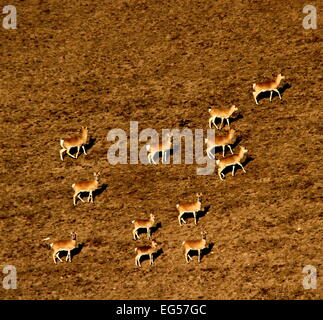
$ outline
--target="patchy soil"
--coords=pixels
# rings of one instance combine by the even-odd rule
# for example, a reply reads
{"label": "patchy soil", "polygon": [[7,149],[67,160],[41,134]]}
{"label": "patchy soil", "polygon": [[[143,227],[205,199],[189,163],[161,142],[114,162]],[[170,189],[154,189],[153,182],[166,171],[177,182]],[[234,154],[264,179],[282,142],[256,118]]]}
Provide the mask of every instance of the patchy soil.
{"label": "patchy soil", "polygon": [[[318,22],[318,30],[305,30],[302,26],[304,2],[271,0],[201,1],[151,0],[70,1],[63,5],[57,0],[10,1],[17,7],[18,26],[16,30],[0,30],[1,64],[0,72],[1,166],[0,256],[1,268],[12,263],[17,269],[17,290],[0,289],[0,299],[323,299],[321,279],[322,268],[322,175],[320,170],[322,138],[321,100],[322,62],[322,30]],[[239,115],[232,124],[239,136],[235,151],[242,145],[250,151],[245,165],[246,173],[239,169],[233,178],[228,170],[223,183],[217,175],[200,176],[196,174],[197,164],[166,165],[120,164],[113,166],[105,159],[110,144],[105,137],[111,128],[121,128],[129,132],[129,121],[139,121],[139,129],[151,128],[208,129],[208,107],[213,105],[226,107],[233,103],[239,108]],[[141,269],[135,267],[135,246],[148,244],[145,236],[135,242],[132,238],[132,219],[148,217],[153,212],[159,224],[152,237],[161,243],[162,252],[151,267],[145,259]],[[71,230],[76,230],[81,247],[71,262],[55,264],[43,238],[66,239]],[[66,156],[62,163],[59,156],[59,139],[79,132],[81,125],[87,125],[92,139],[86,155],[81,154],[77,160]],[[101,189],[93,203],[79,203],[73,207],[71,184],[78,180],[89,179],[96,170],[101,170]],[[252,94],[252,83],[274,77],[279,71],[287,78],[281,83],[282,102],[276,94],[271,103],[266,95],[256,106]],[[181,201],[194,201],[196,192],[203,192],[202,206],[210,208],[200,216],[198,227],[188,215],[187,224],[180,227],[177,220],[176,204]],[[207,230],[211,248],[198,265],[197,258],[187,265],[181,245],[183,240],[199,238],[201,230]],[[319,276],[317,290],[303,290],[304,265],[315,265]],[[323,9],[314,1],[319,13]],[[221,149],[215,156],[221,157]]]}

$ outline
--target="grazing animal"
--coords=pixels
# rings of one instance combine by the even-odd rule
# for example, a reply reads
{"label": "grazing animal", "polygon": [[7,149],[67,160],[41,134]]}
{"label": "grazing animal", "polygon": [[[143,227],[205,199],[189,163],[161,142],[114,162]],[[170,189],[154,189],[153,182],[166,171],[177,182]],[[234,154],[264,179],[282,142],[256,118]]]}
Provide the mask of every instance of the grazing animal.
{"label": "grazing animal", "polygon": [[222,172],[225,168],[229,166],[233,166],[232,172],[232,176],[234,176],[234,173],[235,165],[239,165],[243,170],[246,174],[246,172],[244,168],[241,163],[248,150],[242,146],[241,146],[238,154],[235,154],[216,160],[216,164],[218,165],[218,174],[221,180],[223,180],[222,175],[224,178],[224,174]]}
{"label": "grazing animal", "polygon": [[[67,154],[73,158],[77,159],[79,152],[81,146],[86,156],[87,154],[85,150],[85,144],[87,143],[88,133],[88,128],[86,127],[82,127],[81,130],[82,131],[81,136],[78,136],[70,138],[61,139],[60,141],[60,145],[62,148],[60,151],[60,157],[63,162],[63,153],[66,151]],[[70,149],[74,147],[77,147],[77,152],[75,156],[70,153]]]}
{"label": "grazing animal", "polygon": [[138,234],[138,229],[143,228],[145,228],[147,231],[147,238],[150,239],[151,237],[151,230],[150,230],[153,226],[155,222],[155,216],[152,214],[150,214],[150,219],[141,219],[133,220],[132,222],[134,225],[133,236],[134,240],[139,239],[140,239],[139,235]]}
{"label": "grazing animal", "polygon": [[229,129],[227,135],[217,136],[213,138],[215,139],[210,139],[206,138],[204,142],[208,145],[206,150],[207,154],[210,159],[215,159],[214,155],[210,151],[216,147],[221,147],[222,145],[223,153],[223,158],[225,154],[225,146],[228,146],[232,154],[233,154],[230,144],[234,144],[236,140],[236,136],[235,131],[234,129]]}
{"label": "grazing animal", "polygon": [[[67,251],[68,253],[66,259],[67,262],[69,260],[71,263],[71,251],[77,247],[77,243],[76,239],[77,233],[73,232],[71,232],[71,240],[64,240],[56,241],[50,244],[50,247],[54,250],[53,254],[53,258],[55,265],[56,263],[56,257],[61,263],[62,261],[59,256],[59,252],[62,251]],[[47,238],[43,240],[49,240],[49,238]]]}
{"label": "grazing animal", "polygon": [[140,261],[141,257],[145,255],[149,255],[150,260],[150,264],[151,266],[154,262],[153,259],[153,255],[156,251],[157,252],[158,243],[154,240],[152,240],[152,242],[151,246],[147,246],[137,247],[135,248],[135,252],[137,252],[137,256],[135,258],[135,265],[141,267],[141,265]]}
{"label": "grazing animal", "polygon": [[165,138],[163,142],[161,143],[148,144],[146,145],[146,149],[149,153],[148,154],[148,160],[151,165],[151,163],[158,164],[154,161],[154,157],[157,153],[162,152],[162,163],[167,160],[167,152],[171,150],[172,142],[172,138],[173,134],[172,133],[168,133]]}
{"label": "grazing animal", "polygon": [[215,119],[217,118],[221,118],[220,130],[222,128],[224,119],[226,119],[228,126],[230,125],[229,123],[229,119],[236,110],[237,112],[238,108],[234,105],[233,105],[229,108],[224,109],[214,108],[210,108],[208,109],[210,114],[209,123],[209,127],[212,128],[212,122],[216,128],[219,129],[217,125],[215,123]]}
{"label": "grazing animal", "polygon": [[197,212],[201,210],[201,201],[202,193],[197,193],[196,196],[197,196],[197,200],[195,202],[191,202],[179,204],[176,205],[176,207],[179,213],[178,218],[178,220],[181,227],[182,225],[181,221],[186,224],[186,223],[182,216],[186,213],[191,212],[193,213],[195,221],[195,225],[197,225],[197,220],[196,218]]}
{"label": "grazing animal", "polygon": [[74,188],[73,204],[76,205],[76,197],[78,197],[83,203],[84,201],[80,195],[83,192],[89,192],[88,201],[89,202],[91,198],[91,202],[93,203],[93,191],[94,191],[98,188],[100,172],[95,173],[94,171],[94,175],[95,179],[90,181],[80,181],[73,184],[72,185],[73,190]]}
{"label": "grazing animal", "polygon": [[270,101],[272,101],[272,95],[273,91],[277,92],[280,98],[281,99],[282,99],[280,93],[278,89],[277,89],[282,79],[286,78],[280,74],[278,74],[275,80],[269,80],[264,82],[256,83],[253,84],[253,90],[254,90],[253,94],[256,104],[258,105],[257,97],[261,92],[270,91]]}
{"label": "grazing animal", "polygon": [[201,250],[205,249],[207,244],[206,239],[207,232],[205,231],[201,231],[202,239],[198,240],[193,240],[183,241],[182,245],[184,246],[185,250],[185,258],[187,263],[189,263],[189,259],[192,260],[194,259],[189,255],[189,251],[192,250],[197,250],[198,252],[198,261],[200,264],[200,258]]}

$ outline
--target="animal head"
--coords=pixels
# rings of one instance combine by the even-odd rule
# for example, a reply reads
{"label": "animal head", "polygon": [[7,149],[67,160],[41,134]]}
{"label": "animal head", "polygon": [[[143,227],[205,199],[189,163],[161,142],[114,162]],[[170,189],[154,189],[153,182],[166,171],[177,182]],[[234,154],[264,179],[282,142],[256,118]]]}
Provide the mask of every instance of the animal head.
{"label": "animal head", "polygon": [[70,232],[72,239],[75,240],[77,235],[77,233],[73,231],[74,232]]}
{"label": "animal head", "polygon": [[199,201],[201,201],[202,197],[202,193],[196,193],[196,195]]}
{"label": "animal head", "polygon": [[157,241],[153,240],[152,241],[152,247],[157,247],[158,243]]}
{"label": "animal head", "polygon": [[96,179],[99,179],[100,173],[101,172],[94,172],[93,174]]}
{"label": "animal head", "polygon": [[245,147],[241,146],[240,147],[240,151],[244,154],[248,152],[248,151]]}
{"label": "animal head", "polygon": [[238,108],[234,105],[232,105],[233,111],[233,112],[238,111]]}
{"label": "animal head", "polygon": [[280,80],[285,79],[285,76],[283,76],[280,74],[282,73],[278,74],[277,78]]}

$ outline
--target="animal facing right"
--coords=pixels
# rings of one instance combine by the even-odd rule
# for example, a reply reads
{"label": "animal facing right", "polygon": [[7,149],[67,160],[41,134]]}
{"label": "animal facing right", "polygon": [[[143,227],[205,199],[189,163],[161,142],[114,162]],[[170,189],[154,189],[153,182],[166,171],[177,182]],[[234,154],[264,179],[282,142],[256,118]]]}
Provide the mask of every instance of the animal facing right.
{"label": "animal facing right", "polygon": [[[71,232],[71,239],[69,240],[62,240],[56,241],[50,244],[50,247],[54,250],[53,254],[53,258],[55,265],[56,263],[56,257],[61,263],[62,261],[59,256],[59,252],[62,251],[67,251],[68,253],[66,258],[66,262],[67,261],[71,262],[71,251],[77,247],[77,242],[76,238],[77,234],[76,232]],[[45,239],[43,240],[48,240],[49,238]]]}
{"label": "animal facing right", "polygon": [[94,180],[86,181],[80,181],[73,184],[72,183],[72,187],[74,190],[73,201],[74,207],[76,204],[76,197],[78,197],[83,203],[84,201],[80,195],[83,192],[89,192],[88,201],[89,203],[90,199],[93,204],[93,191],[94,191],[99,188],[98,187],[99,182],[100,172],[94,172]]}
{"label": "animal facing right", "polygon": [[150,219],[137,219],[132,221],[132,224],[134,224],[133,237],[134,240],[139,239],[140,239],[140,236],[138,234],[138,229],[140,229],[142,228],[147,230],[147,238],[150,239],[151,237],[151,229],[153,226],[155,222],[155,216],[152,214],[150,214]]}
{"label": "animal facing right", "polygon": [[135,265],[141,267],[141,265],[140,261],[141,257],[145,255],[149,255],[150,261],[150,265],[154,264],[153,258],[153,254],[157,252],[158,248],[158,243],[154,240],[152,240],[151,246],[147,246],[137,247],[135,248],[135,252],[137,252],[137,254],[135,258]]}
{"label": "animal facing right", "polygon": [[209,158],[211,159],[215,159],[215,158],[211,151],[217,147],[222,147],[223,153],[223,158],[225,155],[225,148],[227,145],[231,152],[232,155],[233,153],[232,149],[230,145],[230,144],[234,144],[236,140],[236,137],[235,130],[231,128],[229,128],[226,135],[216,136],[212,139],[205,138],[205,142],[207,146],[207,147],[206,151]]}
{"label": "animal facing right", "polygon": [[201,203],[202,193],[198,193],[196,194],[197,200],[193,202],[187,202],[175,205],[179,213],[178,218],[178,219],[180,226],[182,226],[182,222],[186,224],[186,223],[182,216],[186,213],[193,213],[194,217],[195,225],[197,225],[197,212],[201,210]]}
{"label": "animal facing right", "polygon": [[[222,128],[224,119],[226,119],[228,126],[230,126],[229,119],[236,110],[237,112],[238,108],[234,105],[231,106],[231,107],[223,109],[217,108],[209,108],[208,110],[210,114],[209,123],[209,127],[212,128],[212,123],[217,129],[221,129]],[[221,120],[220,128],[216,125],[215,120],[216,118],[220,118]]]}
{"label": "animal facing right", "polygon": [[[60,141],[60,145],[62,149],[60,151],[60,157],[63,162],[63,155],[65,151],[70,157],[77,159],[78,155],[81,147],[82,147],[84,154],[87,155],[85,148],[86,142],[87,144],[88,132],[88,128],[86,127],[81,127],[81,136],[77,136],[70,138],[61,139]],[[78,148],[77,149],[77,152],[75,156],[70,153],[70,149],[74,147]]]}
{"label": "animal facing right", "polygon": [[201,231],[202,239],[198,240],[191,240],[183,241],[182,244],[184,246],[185,252],[185,258],[187,263],[189,263],[189,259],[192,260],[194,259],[189,255],[189,251],[193,250],[197,250],[198,252],[198,261],[200,264],[200,260],[201,250],[205,249],[207,245],[206,237],[207,233],[206,231]]}
{"label": "animal facing right", "polygon": [[167,133],[165,137],[163,138],[163,142],[161,143],[154,143],[148,144],[146,145],[146,149],[148,152],[148,162],[151,164],[157,164],[154,159],[155,155],[160,152],[162,152],[162,163],[166,162],[167,158],[167,152],[171,151],[172,145],[172,141],[173,133]]}
{"label": "animal facing right", "polygon": [[257,100],[257,96],[262,92],[270,91],[270,103],[272,100],[272,95],[273,91],[277,92],[280,98],[281,99],[282,99],[280,93],[278,89],[278,87],[282,79],[285,79],[285,76],[283,76],[280,74],[278,74],[276,78],[273,80],[269,80],[262,82],[253,84],[253,90],[254,90],[253,94],[255,101],[257,105],[259,104]]}
{"label": "animal facing right", "polygon": [[235,154],[227,156],[218,160],[216,160],[216,164],[218,165],[218,174],[221,180],[223,180],[224,175],[222,172],[225,168],[229,166],[233,166],[232,171],[232,176],[234,176],[234,170],[236,165],[239,165],[246,174],[246,172],[244,168],[241,163],[243,160],[245,156],[248,151],[245,147],[241,146],[238,154]]}

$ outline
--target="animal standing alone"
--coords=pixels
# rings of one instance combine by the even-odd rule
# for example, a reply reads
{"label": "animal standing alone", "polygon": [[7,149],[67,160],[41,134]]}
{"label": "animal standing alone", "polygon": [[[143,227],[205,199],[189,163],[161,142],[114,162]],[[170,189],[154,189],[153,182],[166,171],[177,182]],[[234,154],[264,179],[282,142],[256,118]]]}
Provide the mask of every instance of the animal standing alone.
{"label": "animal standing alone", "polygon": [[193,213],[195,221],[195,225],[197,225],[197,212],[201,210],[201,201],[202,193],[198,193],[196,194],[197,200],[193,202],[189,202],[185,203],[177,204],[176,207],[179,213],[178,218],[178,220],[181,227],[182,225],[181,221],[182,222],[186,224],[186,223],[182,216],[186,213]]}
{"label": "animal standing alone", "polygon": [[[78,136],[70,138],[61,139],[60,141],[60,145],[62,149],[60,151],[60,157],[63,162],[63,155],[65,151],[70,157],[77,159],[78,155],[81,147],[82,147],[84,154],[87,155],[85,148],[86,142],[87,144],[88,134],[88,128],[86,127],[82,127],[81,130],[81,136]],[[75,156],[70,153],[70,149],[75,147],[77,148],[77,152]]]}
{"label": "animal standing alone", "polygon": [[229,166],[233,166],[232,171],[232,176],[234,176],[234,170],[236,165],[239,165],[246,174],[246,172],[244,168],[241,163],[243,160],[248,150],[242,146],[241,146],[238,154],[228,155],[230,156],[228,156],[215,161],[218,166],[218,174],[221,180],[223,180],[222,175],[224,178],[224,174],[222,172],[225,168]]}
{"label": "animal standing alone", "polygon": [[277,92],[280,98],[281,99],[282,99],[280,93],[278,89],[278,87],[282,79],[286,78],[280,74],[278,74],[276,78],[273,80],[269,80],[262,82],[253,84],[253,90],[254,90],[253,94],[255,101],[257,105],[259,104],[257,100],[257,96],[262,92],[270,91],[270,103],[272,100],[272,95],[273,91]]}
{"label": "animal standing alone", "polygon": [[93,204],[93,193],[97,188],[98,190],[100,172],[94,172],[94,180],[86,181],[80,181],[73,184],[72,185],[73,190],[74,188],[73,203],[75,206],[76,204],[76,197],[78,197],[83,203],[84,201],[81,197],[81,193],[84,192],[88,192],[89,194],[87,202],[88,201],[89,203],[90,199]]}
{"label": "animal standing alone", "polygon": [[207,245],[206,238],[207,232],[205,231],[201,231],[202,239],[198,240],[191,240],[183,241],[182,244],[184,246],[185,252],[185,258],[187,263],[189,263],[189,259],[192,260],[194,259],[189,255],[189,251],[193,250],[197,250],[198,252],[198,261],[200,264],[200,260],[201,250],[205,249]]}
{"label": "animal standing alone", "polygon": [[[53,258],[55,265],[56,263],[56,257],[60,262],[64,262],[60,259],[59,255],[59,252],[63,251],[67,251],[68,253],[66,258],[66,262],[67,261],[71,262],[71,251],[77,247],[77,242],[76,238],[77,234],[76,232],[71,232],[71,239],[69,240],[62,240],[56,241],[50,244],[50,247],[54,250],[53,254]],[[43,240],[49,240],[49,238],[47,238]]]}

